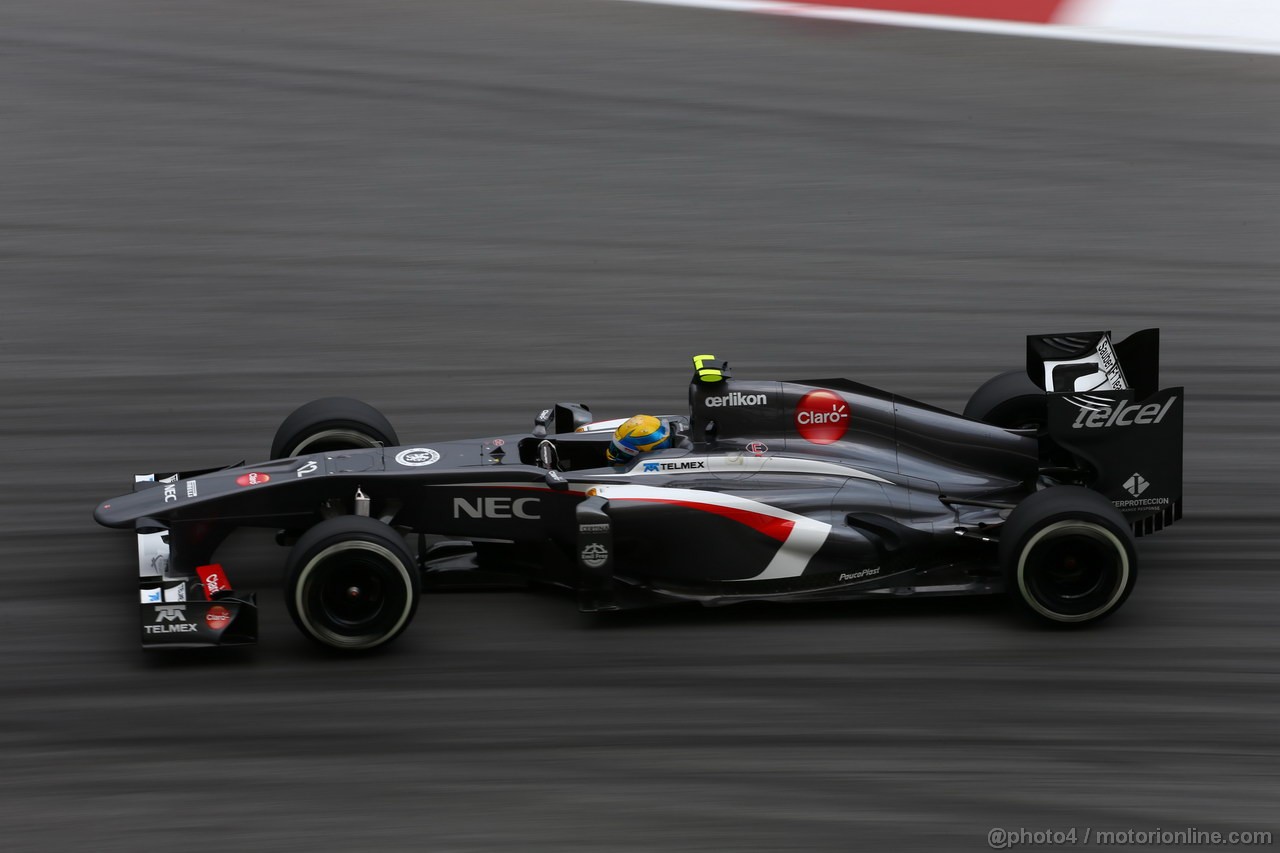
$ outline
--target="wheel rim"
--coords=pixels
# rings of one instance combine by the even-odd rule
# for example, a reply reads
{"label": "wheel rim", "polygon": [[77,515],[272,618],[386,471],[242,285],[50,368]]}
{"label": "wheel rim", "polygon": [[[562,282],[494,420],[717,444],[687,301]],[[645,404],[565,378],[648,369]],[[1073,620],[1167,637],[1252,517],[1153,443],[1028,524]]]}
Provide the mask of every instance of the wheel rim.
{"label": "wheel rim", "polygon": [[374,448],[383,445],[379,440],[367,434],[350,429],[331,429],[318,432],[306,438],[295,446],[287,456],[294,457],[307,453],[320,453],[340,450]]}
{"label": "wheel rim", "polygon": [[309,632],[328,645],[346,648],[370,648],[388,640],[398,632],[408,619],[413,603],[411,579],[401,559],[388,549],[374,542],[350,541],[329,546],[313,557],[302,570],[296,592],[297,611]]}
{"label": "wheel rim", "polygon": [[1024,601],[1044,617],[1063,622],[1081,622],[1102,616],[1117,604],[1127,588],[1131,569],[1127,550],[1119,538],[1105,527],[1087,521],[1069,520],[1049,525],[1036,533],[1023,548],[1018,565],[1018,582]]}

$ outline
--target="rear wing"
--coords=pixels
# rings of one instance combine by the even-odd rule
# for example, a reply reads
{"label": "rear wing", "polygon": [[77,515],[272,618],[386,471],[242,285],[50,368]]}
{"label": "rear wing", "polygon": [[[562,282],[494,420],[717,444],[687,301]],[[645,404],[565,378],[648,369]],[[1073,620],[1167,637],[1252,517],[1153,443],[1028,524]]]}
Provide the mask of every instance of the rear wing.
{"label": "rear wing", "polygon": [[1126,517],[1137,536],[1157,531],[1182,517],[1184,388],[1159,389],[1159,329],[1146,329],[1112,345],[1109,331],[1027,337],[1027,369],[1029,378],[1047,392],[1047,436],[1056,445],[1070,452],[1093,475],[1089,487],[1107,497]]}

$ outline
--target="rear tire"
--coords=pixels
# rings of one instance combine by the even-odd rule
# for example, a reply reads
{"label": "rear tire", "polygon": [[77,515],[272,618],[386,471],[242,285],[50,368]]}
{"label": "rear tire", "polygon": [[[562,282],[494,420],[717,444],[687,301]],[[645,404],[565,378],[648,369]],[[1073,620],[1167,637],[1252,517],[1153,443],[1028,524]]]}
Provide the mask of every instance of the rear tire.
{"label": "rear tire", "polygon": [[409,625],[416,611],[421,590],[418,569],[402,538],[387,524],[362,516],[341,516],[320,522],[302,535],[290,554],[286,569],[285,596],[290,617],[306,637],[322,645],[344,651],[365,651],[392,641]]}
{"label": "rear tire", "polygon": [[285,419],[275,434],[271,447],[271,459],[290,458],[305,454],[398,445],[399,441],[395,431],[386,417],[374,407],[355,399],[339,397],[331,397],[313,401],[298,408]]}
{"label": "rear tire", "polygon": [[1024,371],[1011,371],[994,376],[975,391],[966,405],[963,413],[965,417],[1007,429],[1035,429],[1042,432],[1047,423],[1047,399],[1044,391],[1034,384]]}
{"label": "rear tire", "polygon": [[999,555],[1008,594],[1024,611],[1040,621],[1063,625],[1081,625],[1097,621],[1115,612],[1129,596],[1136,581],[1138,567],[1134,539],[1122,515],[1102,496],[1079,486],[1060,486],[1044,489],[1028,497],[1014,509],[1000,532]]}

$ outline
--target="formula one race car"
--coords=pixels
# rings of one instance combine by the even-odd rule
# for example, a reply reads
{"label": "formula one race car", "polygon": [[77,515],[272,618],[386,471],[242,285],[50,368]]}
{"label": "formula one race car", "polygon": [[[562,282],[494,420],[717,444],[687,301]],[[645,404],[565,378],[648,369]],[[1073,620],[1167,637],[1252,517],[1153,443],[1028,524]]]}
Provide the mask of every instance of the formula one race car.
{"label": "formula one race car", "polygon": [[1183,389],[1158,389],[1158,331],[1152,328],[1113,345],[1107,332],[1029,337],[1026,369],[1000,375],[978,388],[960,415],[843,379],[792,381],[738,380],[711,356],[696,356],[687,414],[663,416],[671,445],[614,466],[605,456],[618,421],[597,421],[584,404],[558,403],[539,412],[529,433],[403,446],[385,416],[355,399],[327,398],[304,405],[283,421],[270,448],[271,461],[203,471],[138,475],[133,492],[104,502],[94,512],[100,525],[136,531],[139,547],[142,642],[149,647],[232,645],[256,641],[255,596],[234,590],[213,554],[233,528],[249,526],[276,529],[278,542],[291,547],[284,575],[288,611],[305,636],[328,647],[362,651],[391,641],[410,624],[423,586],[454,587],[512,577],[573,589],[586,612],[671,602],[725,603],[1006,593],[1033,618],[1060,624],[1090,623],[1117,611],[1134,586],[1137,570],[1136,538],[1161,529],[1181,517]]}

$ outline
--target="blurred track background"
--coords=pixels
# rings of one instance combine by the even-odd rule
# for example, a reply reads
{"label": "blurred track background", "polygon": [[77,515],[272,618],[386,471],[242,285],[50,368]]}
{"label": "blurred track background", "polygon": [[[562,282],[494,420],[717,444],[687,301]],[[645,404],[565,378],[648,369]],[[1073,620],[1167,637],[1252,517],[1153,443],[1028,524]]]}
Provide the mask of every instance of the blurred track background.
{"label": "blurred track background", "polygon": [[[1276,581],[1280,326],[1280,63],[1274,58],[955,35],[575,0],[174,4],[157,0],[10,0],[0,8],[0,383],[3,396],[0,569],[0,829],[5,850],[188,848],[303,850],[982,850],[988,827],[1279,829],[1280,591]],[[264,593],[262,645],[249,656],[147,657],[137,649],[133,539],[92,525],[94,502],[128,489],[133,472],[263,458],[278,420],[301,401],[340,392],[383,407],[406,441],[516,431],[554,399],[584,400],[605,417],[681,407],[692,352],[715,352],[748,376],[844,375],[954,408],[989,374],[1021,365],[1026,332],[1164,327],[1164,380],[1188,386],[1186,522],[1141,543],[1143,573],[1129,605],[1109,624],[1076,634],[1028,629],[993,600],[679,611],[589,620],[567,598],[513,593],[427,597],[411,630],[387,653],[349,661],[314,653],[290,624],[278,595],[281,552],[264,538],[244,537],[224,562],[237,585]]]}

